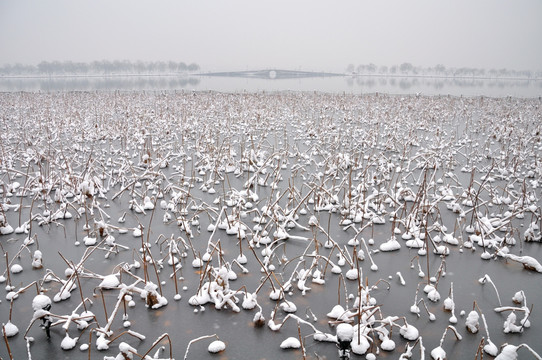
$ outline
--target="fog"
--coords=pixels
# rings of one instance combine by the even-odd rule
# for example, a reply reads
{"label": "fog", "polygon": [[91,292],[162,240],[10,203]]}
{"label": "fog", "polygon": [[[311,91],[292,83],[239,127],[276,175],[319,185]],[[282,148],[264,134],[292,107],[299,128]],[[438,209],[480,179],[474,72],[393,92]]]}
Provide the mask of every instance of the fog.
{"label": "fog", "polygon": [[155,1],[127,0],[69,1],[65,0],[31,1],[0,1],[0,64],[36,64],[42,61],[136,60],[151,61],[156,60],[194,62],[204,71],[238,70],[268,68],[320,71],[344,71],[348,64],[396,65],[406,62],[421,66],[472,67],[539,71],[542,66],[542,48],[539,43],[542,32],[542,2],[536,0],[424,1],[409,2],[400,0],[371,2],[361,1],[275,1]]}

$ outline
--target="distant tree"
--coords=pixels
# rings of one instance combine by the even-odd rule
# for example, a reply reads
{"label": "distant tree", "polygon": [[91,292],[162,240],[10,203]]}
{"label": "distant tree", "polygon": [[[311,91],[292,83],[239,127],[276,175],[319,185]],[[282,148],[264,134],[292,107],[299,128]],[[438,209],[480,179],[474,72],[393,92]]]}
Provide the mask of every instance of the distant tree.
{"label": "distant tree", "polygon": [[381,66],[379,69],[379,73],[382,74],[387,74],[388,72],[388,67],[386,66]]}
{"label": "distant tree", "polygon": [[146,70],[146,66],[144,62],[140,60],[136,62],[135,67],[135,71],[140,74],[144,72]]}
{"label": "distant tree", "polygon": [[413,65],[410,63],[402,63],[400,66],[400,71],[405,74],[409,73],[413,69]]}
{"label": "distant tree", "polygon": [[437,64],[435,67],[435,72],[438,74],[443,74],[446,70],[445,66],[441,64]]}
{"label": "distant tree", "polygon": [[63,63],[57,60],[56,60],[52,62],[52,70],[54,74],[63,74],[65,73],[65,69]]}
{"label": "distant tree", "polygon": [[160,61],[156,63],[156,68],[158,72],[163,73],[165,72],[168,67],[167,63],[163,61]]}
{"label": "distant tree", "polygon": [[187,67],[188,71],[193,72],[199,70],[199,65],[195,64],[196,63],[192,63]]}
{"label": "distant tree", "polygon": [[5,64],[0,70],[1,73],[7,75],[11,75],[12,73],[13,68],[12,65],[8,64]]}
{"label": "distant tree", "polygon": [[169,61],[167,65],[168,69],[170,72],[174,72],[178,71],[178,64],[176,62],[170,61]]}
{"label": "distant tree", "polygon": [[354,73],[355,72],[355,68],[354,64],[349,64],[346,69],[346,72],[350,74]]}
{"label": "distant tree", "polygon": [[397,66],[393,65],[395,66],[392,66],[389,70],[390,73],[392,74],[396,74],[397,70]]}
{"label": "distant tree", "polygon": [[357,69],[357,73],[359,74],[363,74],[365,70],[365,65],[358,65]]}
{"label": "distant tree", "polygon": [[367,65],[367,70],[370,74],[374,74],[376,72],[377,66],[375,64],[371,63]]}

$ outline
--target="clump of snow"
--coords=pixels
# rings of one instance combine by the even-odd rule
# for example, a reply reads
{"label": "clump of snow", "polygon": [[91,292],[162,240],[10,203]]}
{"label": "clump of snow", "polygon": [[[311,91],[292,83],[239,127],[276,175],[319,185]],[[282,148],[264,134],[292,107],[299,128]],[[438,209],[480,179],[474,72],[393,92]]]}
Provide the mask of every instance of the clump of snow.
{"label": "clump of snow", "polygon": [[301,344],[298,338],[294,337],[289,337],[283,341],[282,342],[279,346],[283,349],[297,349],[301,347]]}
{"label": "clump of snow", "polygon": [[380,245],[379,249],[386,252],[399,250],[401,247],[400,243],[397,240],[395,236],[394,236],[384,243]]}
{"label": "clump of snow", "polygon": [[98,286],[101,288],[106,289],[112,289],[116,287],[120,284],[120,282],[118,278],[115,274],[109,274],[111,275],[104,276],[101,282]]}
{"label": "clump of snow", "polygon": [[351,342],[354,336],[354,327],[351,325],[347,323],[342,323],[338,325],[337,326],[336,330],[336,334],[338,341],[340,341]]}
{"label": "clump of snow", "polygon": [[10,321],[7,322],[9,323],[3,324],[4,332],[2,333],[6,335],[6,337],[12,337],[18,334],[19,330],[17,326],[15,325]]}
{"label": "clump of snow", "polygon": [[468,331],[474,334],[478,332],[479,328],[479,316],[477,312],[473,310],[474,311],[469,312],[469,313],[465,321],[465,324]]}
{"label": "clump of snow", "polygon": [[23,267],[19,264],[13,264],[10,269],[11,273],[16,274],[17,274],[23,271]]}
{"label": "clump of snow", "polygon": [[39,250],[35,250],[34,255],[33,253],[32,267],[35,269],[39,269],[43,267],[42,262],[42,252]]}
{"label": "clump of snow", "polygon": [[218,353],[225,350],[226,346],[226,345],[223,341],[219,340],[214,340],[216,341],[211,342],[208,347],[208,352],[213,353]]}
{"label": "clump of snow", "polygon": [[67,332],[64,338],[61,343],[61,348],[64,350],[69,350],[73,349],[76,345],[78,338],[79,337],[71,338]]}
{"label": "clump of snow", "polygon": [[42,294],[38,294],[33,298],[32,305],[32,309],[35,311],[42,310],[52,305],[51,299],[46,295]]}

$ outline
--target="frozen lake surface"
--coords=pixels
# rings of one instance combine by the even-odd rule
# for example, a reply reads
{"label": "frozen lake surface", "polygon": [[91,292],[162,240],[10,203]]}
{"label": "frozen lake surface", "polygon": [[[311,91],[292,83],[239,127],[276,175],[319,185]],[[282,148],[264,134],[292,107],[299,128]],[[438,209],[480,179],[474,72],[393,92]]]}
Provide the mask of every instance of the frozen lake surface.
{"label": "frozen lake surface", "polygon": [[84,92],[0,93],[0,192],[1,296],[0,317],[6,336],[0,347],[0,357],[9,359],[8,346],[14,358],[95,359],[122,358],[122,353],[190,359],[338,359],[337,335],[352,347],[351,359],[385,359],[433,357],[445,353],[448,359],[474,359],[479,350],[489,359],[506,343],[517,345],[520,358],[534,358],[529,348],[541,355],[542,317],[538,299],[542,296],[541,204],[542,104],[538,97],[529,98],[292,92],[243,93],[148,91],[97,91]]}
{"label": "frozen lake surface", "polygon": [[376,75],[358,76],[310,76],[304,73],[297,77],[278,78],[273,75],[274,71],[269,71],[269,76],[250,77],[246,76],[223,76],[198,75],[166,76],[93,76],[38,78],[0,78],[0,92],[35,91],[113,91],[117,90],[130,91],[134,90],[159,91],[213,91],[234,93],[239,92],[261,92],[294,91],[359,94],[374,93],[440,95],[465,96],[511,97],[534,98],[542,96],[542,80],[491,78],[411,76],[380,76]]}

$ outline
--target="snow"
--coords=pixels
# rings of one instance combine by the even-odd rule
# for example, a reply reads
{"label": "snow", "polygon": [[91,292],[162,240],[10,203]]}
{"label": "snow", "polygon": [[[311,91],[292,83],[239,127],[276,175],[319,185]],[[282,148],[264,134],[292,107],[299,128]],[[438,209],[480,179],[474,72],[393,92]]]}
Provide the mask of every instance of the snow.
{"label": "snow", "polygon": [[441,346],[437,346],[439,347],[433,349],[431,352],[431,356],[433,360],[446,360],[446,353],[442,347]]}
{"label": "snow", "polygon": [[361,278],[361,267],[359,270],[355,268],[351,268],[346,272],[345,277],[349,280],[357,280],[360,276]]}
{"label": "snow", "polygon": [[7,335],[5,336],[8,337],[12,337],[18,334],[19,330],[18,327],[9,321],[7,322],[9,323],[3,324],[4,329],[3,334]]}
{"label": "snow", "polygon": [[282,342],[280,345],[280,348],[283,349],[297,349],[301,347],[301,344],[298,338],[294,337],[289,337],[283,341]]}
{"label": "snow", "polygon": [[379,249],[382,251],[386,252],[399,250],[401,247],[400,243],[399,243],[394,236],[384,243],[380,245]]}
{"label": "snow", "polygon": [[8,224],[7,224],[3,226],[0,226],[0,235],[6,235],[10,234],[14,232],[14,230],[12,226]]}
{"label": "snow", "polygon": [[64,350],[69,350],[73,349],[76,345],[78,338],[79,337],[72,338],[66,333],[65,337],[64,338],[61,343],[61,348]]}
{"label": "snow", "polygon": [[340,341],[346,341],[351,342],[353,338],[354,334],[354,327],[351,325],[347,323],[342,323],[338,325],[337,324],[336,333],[337,339]]}
{"label": "snow", "polygon": [[520,304],[524,302],[525,298],[523,291],[519,291],[515,293],[512,299],[513,302],[517,304]]}
{"label": "snow", "polygon": [[427,295],[430,301],[431,300],[433,302],[438,302],[440,299],[440,295],[436,288],[432,288]]}
{"label": "snow", "polygon": [[340,319],[345,316],[345,310],[342,306],[338,304],[339,305],[335,305],[329,313],[327,313],[327,317],[339,320]]}
{"label": "snow", "polygon": [[400,335],[404,337],[406,339],[410,341],[415,341],[419,336],[419,332],[416,327],[413,326],[409,324],[400,327]]}
{"label": "snow", "polygon": [[83,239],[84,244],[87,246],[94,246],[96,244],[97,240],[95,237],[85,236]]}
{"label": "snow", "polygon": [[222,341],[218,340],[214,340],[216,341],[211,342],[208,347],[208,352],[213,353],[217,353],[225,350],[226,346],[226,344]]}
{"label": "snow", "polygon": [[120,352],[124,354],[126,354],[131,357],[132,356],[131,352],[137,353],[137,351],[135,348],[124,342],[120,342],[118,347]]}
{"label": "snow", "polygon": [[[431,322],[451,312],[450,323],[457,323],[453,293],[439,307],[440,292],[450,282],[443,270],[467,283],[469,269],[455,269],[457,256],[468,256],[492,271],[499,267],[513,274],[496,283],[513,294],[514,284],[532,284],[535,277],[520,268],[542,273],[539,261],[521,245],[521,235],[535,247],[540,240],[540,171],[535,156],[542,148],[531,120],[539,115],[539,103],[517,99],[454,98],[414,96],[334,96],[310,94],[272,96],[243,94],[241,111],[237,95],[183,94],[140,95],[136,103],[115,93],[115,110],[122,109],[121,120],[134,129],[127,133],[110,126],[118,116],[104,116],[98,105],[104,100],[110,112],[111,97],[98,93],[76,95],[77,99],[92,100],[92,109],[78,108],[77,100],[56,102],[52,118],[68,118],[71,125],[44,141],[44,137],[31,137],[13,147],[12,141],[4,141],[7,176],[0,178],[0,233],[11,231],[5,215],[14,208],[20,218],[16,235],[4,241],[7,271],[0,275],[0,283],[32,261],[32,269],[49,268],[10,277],[1,311],[13,305],[16,322],[35,292],[29,280],[36,280],[38,294],[31,303],[37,328],[47,315],[56,323],[52,342],[66,350],[74,347],[83,330],[91,324],[96,348],[103,350],[127,327],[153,332],[154,322],[140,321],[141,312],[147,312],[159,322],[186,305],[176,288],[194,291],[186,297],[194,312],[185,315],[207,322],[211,317],[203,311],[230,311],[233,325],[236,312],[253,312],[251,327],[268,323],[270,329],[298,340],[295,326],[282,327],[283,321],[297,320],[305,339],[312,333],[316,341],[335,342],[345,337],[351,344],[353,353],[396,358],[390,351],[418,346],[423,351],[420,332],[403,317],[409,310],[417,316],[425,309]],[[501,324],[499,342],[510,341],[516,332],[530,332],[528,296],[533,287],[514,293],[512,306],[501,306],[490,324]],[[483,310],[494,306],[495,295],[482,289],[470,294],[461,293],[456,297],[467,310],[461,312],[468,332],[479,332],[481,312],[469,311],[473,296]],[[68,266],[43,234],[65,228],[68,246],[78,239],[88,248],[60,249]],[[383,277],[393,283],[385,290],[373,283],[379,276],[363,278],[362,265],[378,272],[372,257],[382,259]],[[97,323],[82,307],[101,306],[101,288],[108,303],[105,320],[100,309]],[[22,122],[4,129],[3,137],[17,139],[14,129],[35,130],[34,122]],[[473,112],[481,121],[469,122],[470,131],[456,131],[458,119]],[[390,308],[385,298],[412,293],[414,304],[405,298],[402,307]],[[36,109],[43,96],[13,95],[24,107],[29,98],[36,102],[24,110]],[[486,352],[496,357],[499,350],[485,330]],[[427,323],[421,333],[432,337],[443,322]],[[236,120],[220,116],[222,100]],[[65,220],[73,213],[76,221],[75,236]],[[70,146],[58,146],[56,138],[74,138]],[[25,164],[54,163],[44,169],[31,165],[25,176]],[[442,341],[431,357],[445,357]],[[394,260],[414,257],[411,268]],[[145,113],[144,101],[151,99],[156,108]],[[432,281],[417,298],[426,281],[417,284],[426,274]],[[336,337],[318,330],[336,326]],[[38,117],[46,130],[51,126],[49,117]],[[70,300],[54,306],[54,314],[47,311],[53,301]],[[503,348],[502,359],[508,350],[513,358],[518,348]],[[251,121],[263,115],[256,133]],[[261,314],[274,307],[269,321]],[[107,223],[121,214],[118,226]],[[162,293],[178,301],[169,305]],[[120,343],[119,350],[126,353],[130,346]],[[254,222],[252,231],[245,224],[251,217]],[[283,101],[295,99],[295,109]],[[379,124],[378,134],[373,132],[372,122]],[[13,119],[8,106],[0,109]],[[165,223],[152,223],[151,214]],[[327,325],[322,309],[329,309]],[[63,114],[65,104],[69,104],[70,114]],[[396,136],[398,128],[409,137]],[[170,121],[182,113],[183,121]],[[80,304],[79,279],[84,303]],[[304,311],[305,320],[294,317]],[[87,129],[87,122],[99,125]],[[159,108],[163,117],[152,113]],[[473,176],[458,174],[462,169]],[[434,274],[438,261],[442,267]],[[12,340],[19,346],[21,337]]]}
{"label": "snow", "polygon": [[387,351],[391,351],[395,350],[396,345],[395,342],[388,337],[386,336],[383,341],[382,341],[380,346],[382,349],[383,350]]}
{"label": "snow", "polygon": [[497,360],[516,360],[518,357],[517,351],[518,347],[510,344],[507,344],[507,345],[503,347],[501,353],[494,359]]}
{"label": "snow", "polygon": [[293,302],[289,301],[285,300],[287,301],[284,301],[279,305],[282,310],[287,313],[293,313],[297,311],[297,307],[296,306]]}
{"label": "snow", "polygon": [[32,309],[35,311],[41,310],[52,304],[51,300],[48,296],[43,294],[39,294],[34,297],[32,301]]}
{"label": "snow", "polygon": [[491,356],[495,357],[498,353],[498,347],[492,342],[488,339],[488,343],[484,346],[484,351]]}
{"label": "snow", "polygon": [[42,266],[42,252],[39,250],[35,250],[33,257],[32,263],[32,267],[35,269],[40,269]]}
{"label": "snow", "polygon": [[530,256],[519,256],[511,254],[507,254],[505,255],[503,254],[505,258],[507,258],[514,261],[522,263],[523,265],[526,269],[542,273],[542,265],[534,258]]}
{"label": "snow", "polygon": [[115,274],[104,276],[101,282],[98,286],[101,288],[108,289],[112,289],[116,287],[121,283]]}
{"label": "snow", "polygon": [[11,273],[16,274],[17,274],[23,271],[23,267],[19,264],[13,264],[10,269]]}
{"label": "snow", "polygon": [[465,321],[465,324],[468,331],[474,334],[478,332],[479,326],[479,316],[477,312],[473,310],[474,311],[469,312],[469,313]]}

